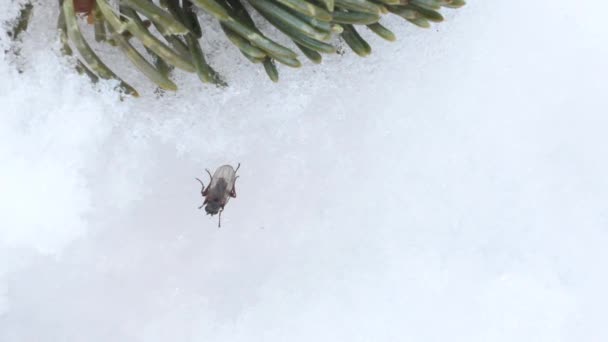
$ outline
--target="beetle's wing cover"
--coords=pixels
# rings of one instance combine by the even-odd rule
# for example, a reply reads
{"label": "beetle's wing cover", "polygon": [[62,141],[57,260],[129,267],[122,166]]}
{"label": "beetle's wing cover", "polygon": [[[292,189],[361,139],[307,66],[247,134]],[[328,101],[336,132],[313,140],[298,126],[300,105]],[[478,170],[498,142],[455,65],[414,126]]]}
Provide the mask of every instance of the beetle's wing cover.
{"label": "beetle's wing cover", "polygon": [[213,179],[211,185],[212,189],[216,185],[218,180],[222,178],[226,181],[227,185],[227,190],[228,194],[232,190],[234,183],[236,175],[234,168],[230,165],[223,165],[216,170],[213,176]]}

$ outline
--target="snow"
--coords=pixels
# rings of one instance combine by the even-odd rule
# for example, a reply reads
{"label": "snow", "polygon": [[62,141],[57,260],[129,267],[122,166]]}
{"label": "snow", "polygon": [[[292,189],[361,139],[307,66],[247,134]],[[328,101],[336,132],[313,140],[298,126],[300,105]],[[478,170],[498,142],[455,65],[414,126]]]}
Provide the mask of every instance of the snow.
{"label": "snow", "polygon": [[[92,86],[60,56],[54,33],[46,31],[55,25],[55,2],[41,3],[21,46],[21,57],[0,57],[0,341],[478,341],[607,341],[608,235],[608,147],[605,82],[608,76],[608,26],[603,17],[608,6],[601,1],[473,1],[460,11],[445,11],[447,22],[423,31],[394,18],[386,23],[398,33],[398,42],[386,43],[365,32],[375,52],[364,60],[349,52],[297,70],[281,68],[281,82],[272,85],[260,67],[250,65],[226,41],[215,24],[207,25],[203,45],[213,65],[231,85],[224,90],[199,83],[195,76],[177,73],[178,93],[157,97],[145,79],[128,69],[114,50],[100,46],[104,60],[142,92],[142,98],[121,100],[107,82]],[[229,201],[220,230],[216,220],[196,209],[202,201],[195,177],[205,177],[204,169],[241,161],[236,199]],[[0,23],[17,16],[17,2],[0,3]],[[0,30],[0,55],[9,45],[4,30]]]}

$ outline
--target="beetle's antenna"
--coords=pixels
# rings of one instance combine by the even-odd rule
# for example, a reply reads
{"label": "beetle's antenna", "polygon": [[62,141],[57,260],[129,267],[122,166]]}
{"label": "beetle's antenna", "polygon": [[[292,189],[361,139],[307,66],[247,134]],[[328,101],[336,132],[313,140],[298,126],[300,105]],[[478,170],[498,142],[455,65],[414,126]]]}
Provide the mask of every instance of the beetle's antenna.
{"label": "beetle's antenna", "polygon": [[205,188],[204,184],[200,179],[196,178],[194,179],[198,180],[201,184],[202,186],[201,193],[203,196],[205,195],[203,193]]}
{"label": "beetle's antenna", "polygon": [[239,162],[235,171],[235,173],[238,171],[241,165],[240,162]]}

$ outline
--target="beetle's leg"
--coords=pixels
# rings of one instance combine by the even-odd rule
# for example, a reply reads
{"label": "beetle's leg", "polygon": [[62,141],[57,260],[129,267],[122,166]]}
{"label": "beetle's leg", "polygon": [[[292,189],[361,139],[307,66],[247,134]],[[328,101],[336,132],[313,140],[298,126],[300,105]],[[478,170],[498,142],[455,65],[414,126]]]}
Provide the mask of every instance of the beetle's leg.
{"label": "beetle's leg", "polygon": [[210,184],[211,182],[213,178],[213,177],[208,169],[205,169],[205,170],[208,174],[210,178]]}
{"label": "beetle's leg", "polygon": [[218,228],[221,228],[221,215],[223,211],[223,209],[222,207],[219,211],[218,220]]}
{"label": "beetle's leg", "polygon": [[210,182],[206,189],[204,190],[202,194],[203,196],[207,196],[207,195],[209,188],[211,185],[213,178],[209,170],[207,169],[204,170],[209,174],[210,180]]}
{"label": "beetle's leg", "polygon": [[240,176],[236,176],[233,184],[233,187],[229,195],[234,198],[236,198],[237,194],[236,196],[236,181],[239,177]]}
{"label": "beetle's leg", "polygon": [[194,179],[198,180],[201,183],[202,187],[201,192],[202,196],[205,196],[205,188],[204,184],[200,179],[196,178]]}

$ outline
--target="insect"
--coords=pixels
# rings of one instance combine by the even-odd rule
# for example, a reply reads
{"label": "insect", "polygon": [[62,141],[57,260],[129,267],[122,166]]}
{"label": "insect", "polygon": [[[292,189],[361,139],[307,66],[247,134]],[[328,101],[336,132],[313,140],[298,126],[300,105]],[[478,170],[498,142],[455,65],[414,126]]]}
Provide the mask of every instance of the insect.
{"label": "insect", "polygon": [[204,184],[199,178],[194,178],[200,182],[202,186],[201,193],[205,199],[202,205],[198,209],[205,207],[205,210],[207,214],[212,216],[219,213],[218,228],[221,227],[221,213],[231,197],[236,198],[235,182],[238,177],[236,173],[240,167],[240,162],[235,170],[231,165],[224,165],[218,168],[212,176],[211,172],[207,169],[204,170],[209,174],[210,182],[206,188]]}
{"label": "insect", "polygon": [[74,6],[75,12],[88,14],[92,12],[94,10],[95,6],[95,0],[73,0],[74,2]]}
{"label": "insect", "polygon": [[87,23],[92,25],[95,21],[95,10],[96,0],[67,0],[69,1],[73,1],[74,5],[74,12],[82,14],[87,17]]}

